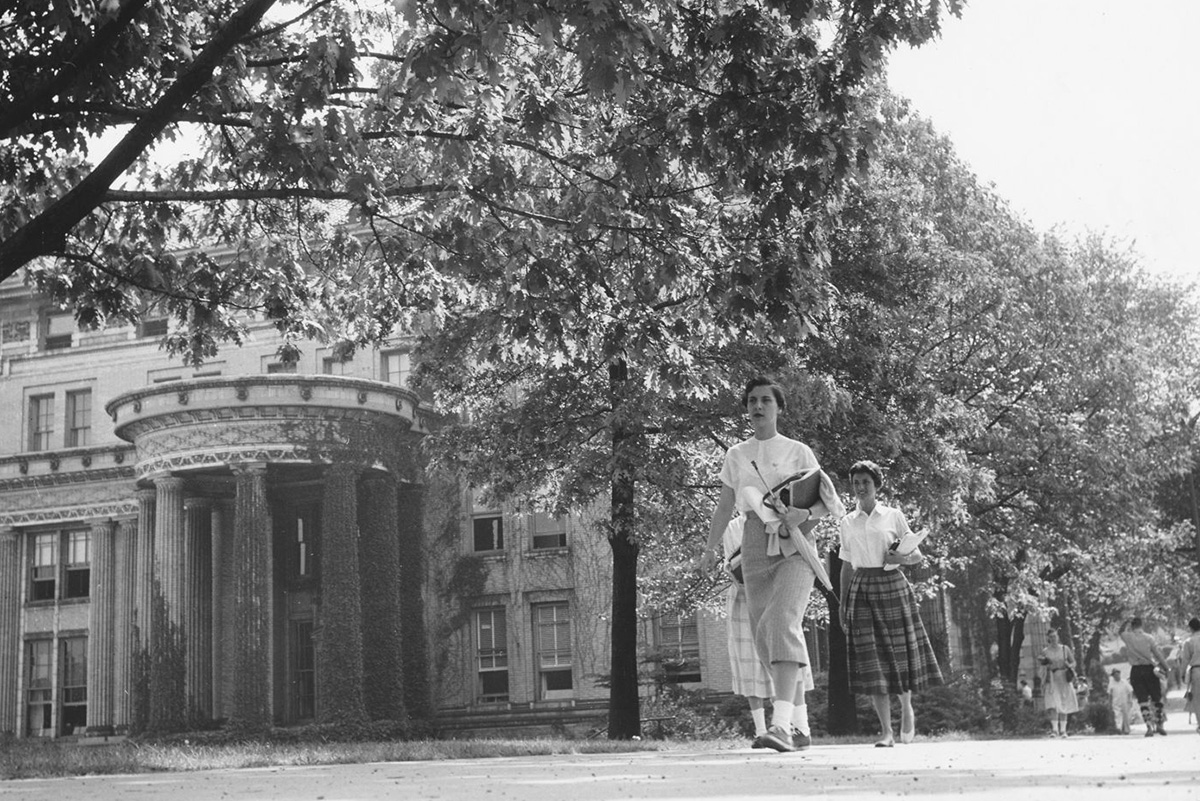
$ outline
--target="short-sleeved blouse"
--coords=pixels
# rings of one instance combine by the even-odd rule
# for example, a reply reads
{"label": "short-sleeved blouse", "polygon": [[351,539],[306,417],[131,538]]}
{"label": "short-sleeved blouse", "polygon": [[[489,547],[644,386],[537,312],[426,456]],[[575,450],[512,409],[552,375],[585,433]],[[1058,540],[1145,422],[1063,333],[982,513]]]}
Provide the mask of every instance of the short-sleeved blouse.
{"label": "short-sleeved blouse", "polygon": [[854,569],[875,568],[884,567],[886,551],[893,543],[898,541],[911,531],[903,512],[899,509],[877,503],[869,514],[859,508],[841,519],[839,532],[840,558],[850,563]]}
{"label": "short-sleeved blouse", "polygon": [[[803,443],[777,434],[770,439],[762,440],[751,438],[732,446],[726,453],[720,476],[722,482],[734,490],[738,509],[743,512],[751,511],[742,498],[741,488],[749,486],[765,490],[764,480],[770,488],[797,472],[820,466],[813,451]],[[762,475],[761,480],[754,467],[755,463]]]}

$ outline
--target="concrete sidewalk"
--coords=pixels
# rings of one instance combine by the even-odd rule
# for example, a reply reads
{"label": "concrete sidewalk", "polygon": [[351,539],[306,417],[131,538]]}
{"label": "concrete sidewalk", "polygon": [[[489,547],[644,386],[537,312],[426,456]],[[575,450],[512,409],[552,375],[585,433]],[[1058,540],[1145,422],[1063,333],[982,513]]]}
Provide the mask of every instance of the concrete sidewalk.
{"label": "concrete sidewalk", "polygon": [[939,798],[949,795],[973,798],[1066,801],[1102,799],[1200,799],[1200,738],[1181,713],[1168,722],[1169,736],[1077,736],[1066,739],[925,741],[878,750],[869,744],[820,745],[795,755],[755,750],[673,752],[364,764],[0,782],[1,799],[87,799],[94,801],[165,799],[172,801],[351,801],[385,799],[508,799],[512,801],[606,801],[613,799],[874,799],[898,796]]}

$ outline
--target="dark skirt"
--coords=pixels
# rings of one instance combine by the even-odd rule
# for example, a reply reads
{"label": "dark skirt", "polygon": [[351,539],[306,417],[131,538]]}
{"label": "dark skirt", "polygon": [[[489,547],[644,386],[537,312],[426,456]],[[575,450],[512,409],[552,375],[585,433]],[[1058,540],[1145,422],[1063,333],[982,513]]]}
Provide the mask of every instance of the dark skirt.
{"label": "dark skirt", "polygon": [[875,695],[891,695],[920,690],[943,683],[942,675],[921,618],[915,594],[901,570],[886,571],[880,567],[855,570],[848,593],[848,613],[850,632],[849,665],[851,691],[856,694]]}

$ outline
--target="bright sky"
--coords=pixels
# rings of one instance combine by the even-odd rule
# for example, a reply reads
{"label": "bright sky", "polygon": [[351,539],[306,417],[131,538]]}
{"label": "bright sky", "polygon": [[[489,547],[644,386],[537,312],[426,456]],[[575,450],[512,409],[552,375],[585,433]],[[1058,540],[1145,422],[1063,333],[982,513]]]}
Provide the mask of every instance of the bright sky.
{"label": "bright sky", "polygon": [[1200,1],[1186,0],[968,0],[961,19],[947,19],[940,39],[917,50],[905,48],[891,56],[889,84],[953,142],[961,159],[1040,231],[1058,225],[1067,232],[1098,231],[1132,244],[1146,268],[1187,279],[1200,278],[1200,48],[1194,42],[1200,27]]}

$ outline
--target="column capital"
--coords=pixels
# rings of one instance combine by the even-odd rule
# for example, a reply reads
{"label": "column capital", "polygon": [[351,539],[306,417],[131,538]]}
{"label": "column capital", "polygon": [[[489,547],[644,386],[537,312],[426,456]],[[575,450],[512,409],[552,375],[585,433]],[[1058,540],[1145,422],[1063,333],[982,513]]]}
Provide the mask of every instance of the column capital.
{"label": "column capital", "polygon": [[102,518],[92,518],[87,521],[93,533],[107,531],[112,534],[116,527],[116,521],[110,517],[104,517]]}
{"label": "column capital", "polygon": [[17,533],[17,529],[14,527],[6,525],[0,525],[0,542],[16,538]]}
{"label": "column capital", "polygon": [[135,491],[135,498],[140,502],[151,502],[155,500],[156,496],[156,491],[154,487],[138,487]]}

